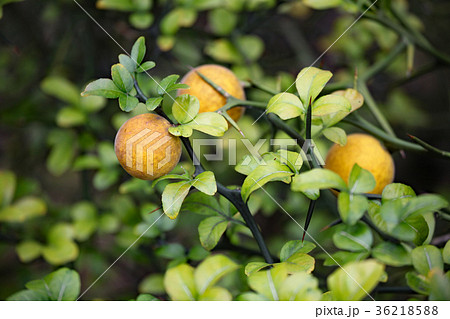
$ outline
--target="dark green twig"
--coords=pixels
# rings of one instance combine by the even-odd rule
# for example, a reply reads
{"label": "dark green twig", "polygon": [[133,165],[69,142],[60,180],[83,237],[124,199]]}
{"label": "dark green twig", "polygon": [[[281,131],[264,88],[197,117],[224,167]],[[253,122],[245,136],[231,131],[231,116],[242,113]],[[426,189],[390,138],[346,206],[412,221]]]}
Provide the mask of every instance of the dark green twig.
{"label": "dark green twig", "polygon": [[427,150],[416,144],[405,141],[406,140],[399,139],[390,135],[385,132],[364,119],[359,117],[357,121],[356,121],[348,117],[344,119],[343,118],[342,123],[350,124],[367,132],[382,140],[387,144],[392,147],[394,147],[400,150],[407,150],[412,151],[423,152]]}
{"label": "dark green twig", "polygon": [[420,139],[412,135],[408,134],[408,135],[413,141],[427,150],[433,154],[434,154],[442,158],[449,160],[450,158],[450,152],[441,150],[435,147],[434,147]]}

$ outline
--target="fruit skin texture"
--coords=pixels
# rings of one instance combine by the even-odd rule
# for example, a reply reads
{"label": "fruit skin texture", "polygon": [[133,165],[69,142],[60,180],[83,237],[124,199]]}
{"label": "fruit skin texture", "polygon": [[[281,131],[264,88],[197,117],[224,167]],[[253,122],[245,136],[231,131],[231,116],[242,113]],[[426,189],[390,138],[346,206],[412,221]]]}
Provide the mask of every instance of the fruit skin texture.
{"label": "fruit skin texture", "polygon": [[333,145],[329,151],[325,161],[325,168],[329,169],[335,172],[343,178],[347,182],[354,164],[356,163],[361,167],[371,172],[376,181],[376,187],[369,193],[376,194],[381,194],[385,186],[389,184],[393,181],[395,169],[393,160],[390,154],[384,148],[376,138],[366,134],[350,134],[347,138],[347,143],[344,147],[337,144]]}
{"label": "fruit skin texture", "polygon": [[115,152],[121,166],[131,175],[137,178],[147,180],[153,180],[169,173],[178,164],[182,151],[181,140],[177,137],[170,134],[168,130],[171,125],[167,120],[160,116],[155,114],[146,113],[134,117],[125,122],[120,128],[115,139]]}
{"label": "fruit skin texture", "polygon": [[[227,99],[218,92],[195,72],[197,71],[222,88],[233,97],[243,100],[245,99],[245,93],[238,79],[231,70],[228,69],[219,65],[210,64],[200,66],[190,71],[182,78],[181,83],[189,85],[190,89],[182,89],[178,90],[178,95],[187,94],[193,95],[197,97],[200,103],[199,113],[206,112],[213,112],[224,106]],[[244,107],[234,107],[226,111],[234,121],[238,121],[245,111]]]}

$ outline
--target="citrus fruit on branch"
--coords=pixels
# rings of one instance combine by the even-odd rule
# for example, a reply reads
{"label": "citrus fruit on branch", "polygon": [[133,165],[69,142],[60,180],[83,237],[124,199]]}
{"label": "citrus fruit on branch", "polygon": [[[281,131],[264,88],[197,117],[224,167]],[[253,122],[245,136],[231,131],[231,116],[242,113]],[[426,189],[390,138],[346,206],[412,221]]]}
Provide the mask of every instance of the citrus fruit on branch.
{"label": "citrus fruit on branch", "polygon": [[171,125],[167,120],[160,116],[155,114],[146,113],[134,117],[125,122],[120,128],[115,139],[115,152],[121,166],[131,175],[137,178],[147,180],[153,180],[169,173],[178,164],[182,151],[181,140],[177,137],[170,134],[168,130]]}
{"label": "citrus fruit on branch", "polygon": [[389,184],[393,181],[395,169],[392,157],[376,138],[366,134],[350,134],[347,138],[347,142],[345,146],[341,146],[337,144],[332,146],[327,155],[325,162],[325,168],[329,169],[335,172],[343,178],[347,183],[351,170],[356,162],[361,167],[371,172],[376,181],[376,187],[369,193],[376,194],[381,194],[385,186]]}
{"label": "citrus fruit on branch", "polygon": [[[189,85],[189,89],[178,89],[178,95],[189,94],[197,97],[199,101],[200,105],[199,113],[206,112],[213,112],[223,107],[226,103],[227,99],[202,78],[197,72],[198,72],[219,86],[232,96],[241,100],[245,99],[245,93],[238,79],[232,71],[222,66],[218,65],[209,64],[197,67],[190,71],[182,78],[181,83]],[[230,108],[227,112],[234,121],[238,121],[244,111],[244,107],[238,107]]]}

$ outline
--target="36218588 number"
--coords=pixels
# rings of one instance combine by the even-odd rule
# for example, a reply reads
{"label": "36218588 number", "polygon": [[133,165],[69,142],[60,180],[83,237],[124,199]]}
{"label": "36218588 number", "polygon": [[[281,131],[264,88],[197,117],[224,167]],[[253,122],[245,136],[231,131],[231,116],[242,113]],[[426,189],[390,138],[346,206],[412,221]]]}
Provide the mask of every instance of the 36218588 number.
{"label": "36218588 number", "polygon": [[394,316],[401,315],[399,316],[412,315],[438,315],[438,306],[422,306],[419,305],[415,306],[376,306],[376,315]]}

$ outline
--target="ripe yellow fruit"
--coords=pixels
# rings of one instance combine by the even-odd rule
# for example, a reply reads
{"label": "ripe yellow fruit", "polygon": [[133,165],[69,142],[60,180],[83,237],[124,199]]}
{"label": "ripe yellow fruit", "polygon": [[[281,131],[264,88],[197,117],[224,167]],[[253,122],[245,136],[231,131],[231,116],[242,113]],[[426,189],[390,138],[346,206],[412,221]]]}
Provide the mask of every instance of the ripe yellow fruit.
{"label": "ripe yellow fruit", "polygon": [[325,161],[325,168],[329,169],[335,172],[343,178],[347,183],[351,170],[356,162],[361,167],[371,172],[376,181],[376,187],[369,193],[376,194],[381,194],[385,186],[389,184],[393,181],[395,169],[393,160],[391,156],[381,144],[378,140],[371,136],[366,134],[350,134],[347,138],[347,142],[345,146],[341,146],[337,144],[333,145],[329,151]]}
{"label": "ripe yellow fruit", "polygon": [[134,117],[125,122],[120,128],[115,139],[115,152],[121,166],[131,175],[137,178],[147,180],[153,180],[169,173],[178,163],[182,152],[181,139],[170,134],[168,130],[171,125],[167,120],[160,116],[155,114],[146,113]]}
{"label": "ripe yellow fruit", "polygon": [[[189,85],[190,89],[182,89],[178,90],[178,95],[189,94],[197,97],[200,103],[200,113],[205,112],[213,112],[223,107],[226,103],[226,98],[219,93],[196,73],[197,71],[225,90],[228,93],[232,96],[239,99],[245,99],[245,93],[238,79],[232,71],[220,65],[209,64],[200,66],[190,71],[182,78],[181,83]],[[234,107],[226,111],[234,121],[238,121],[244,112],[244,107]]]}

